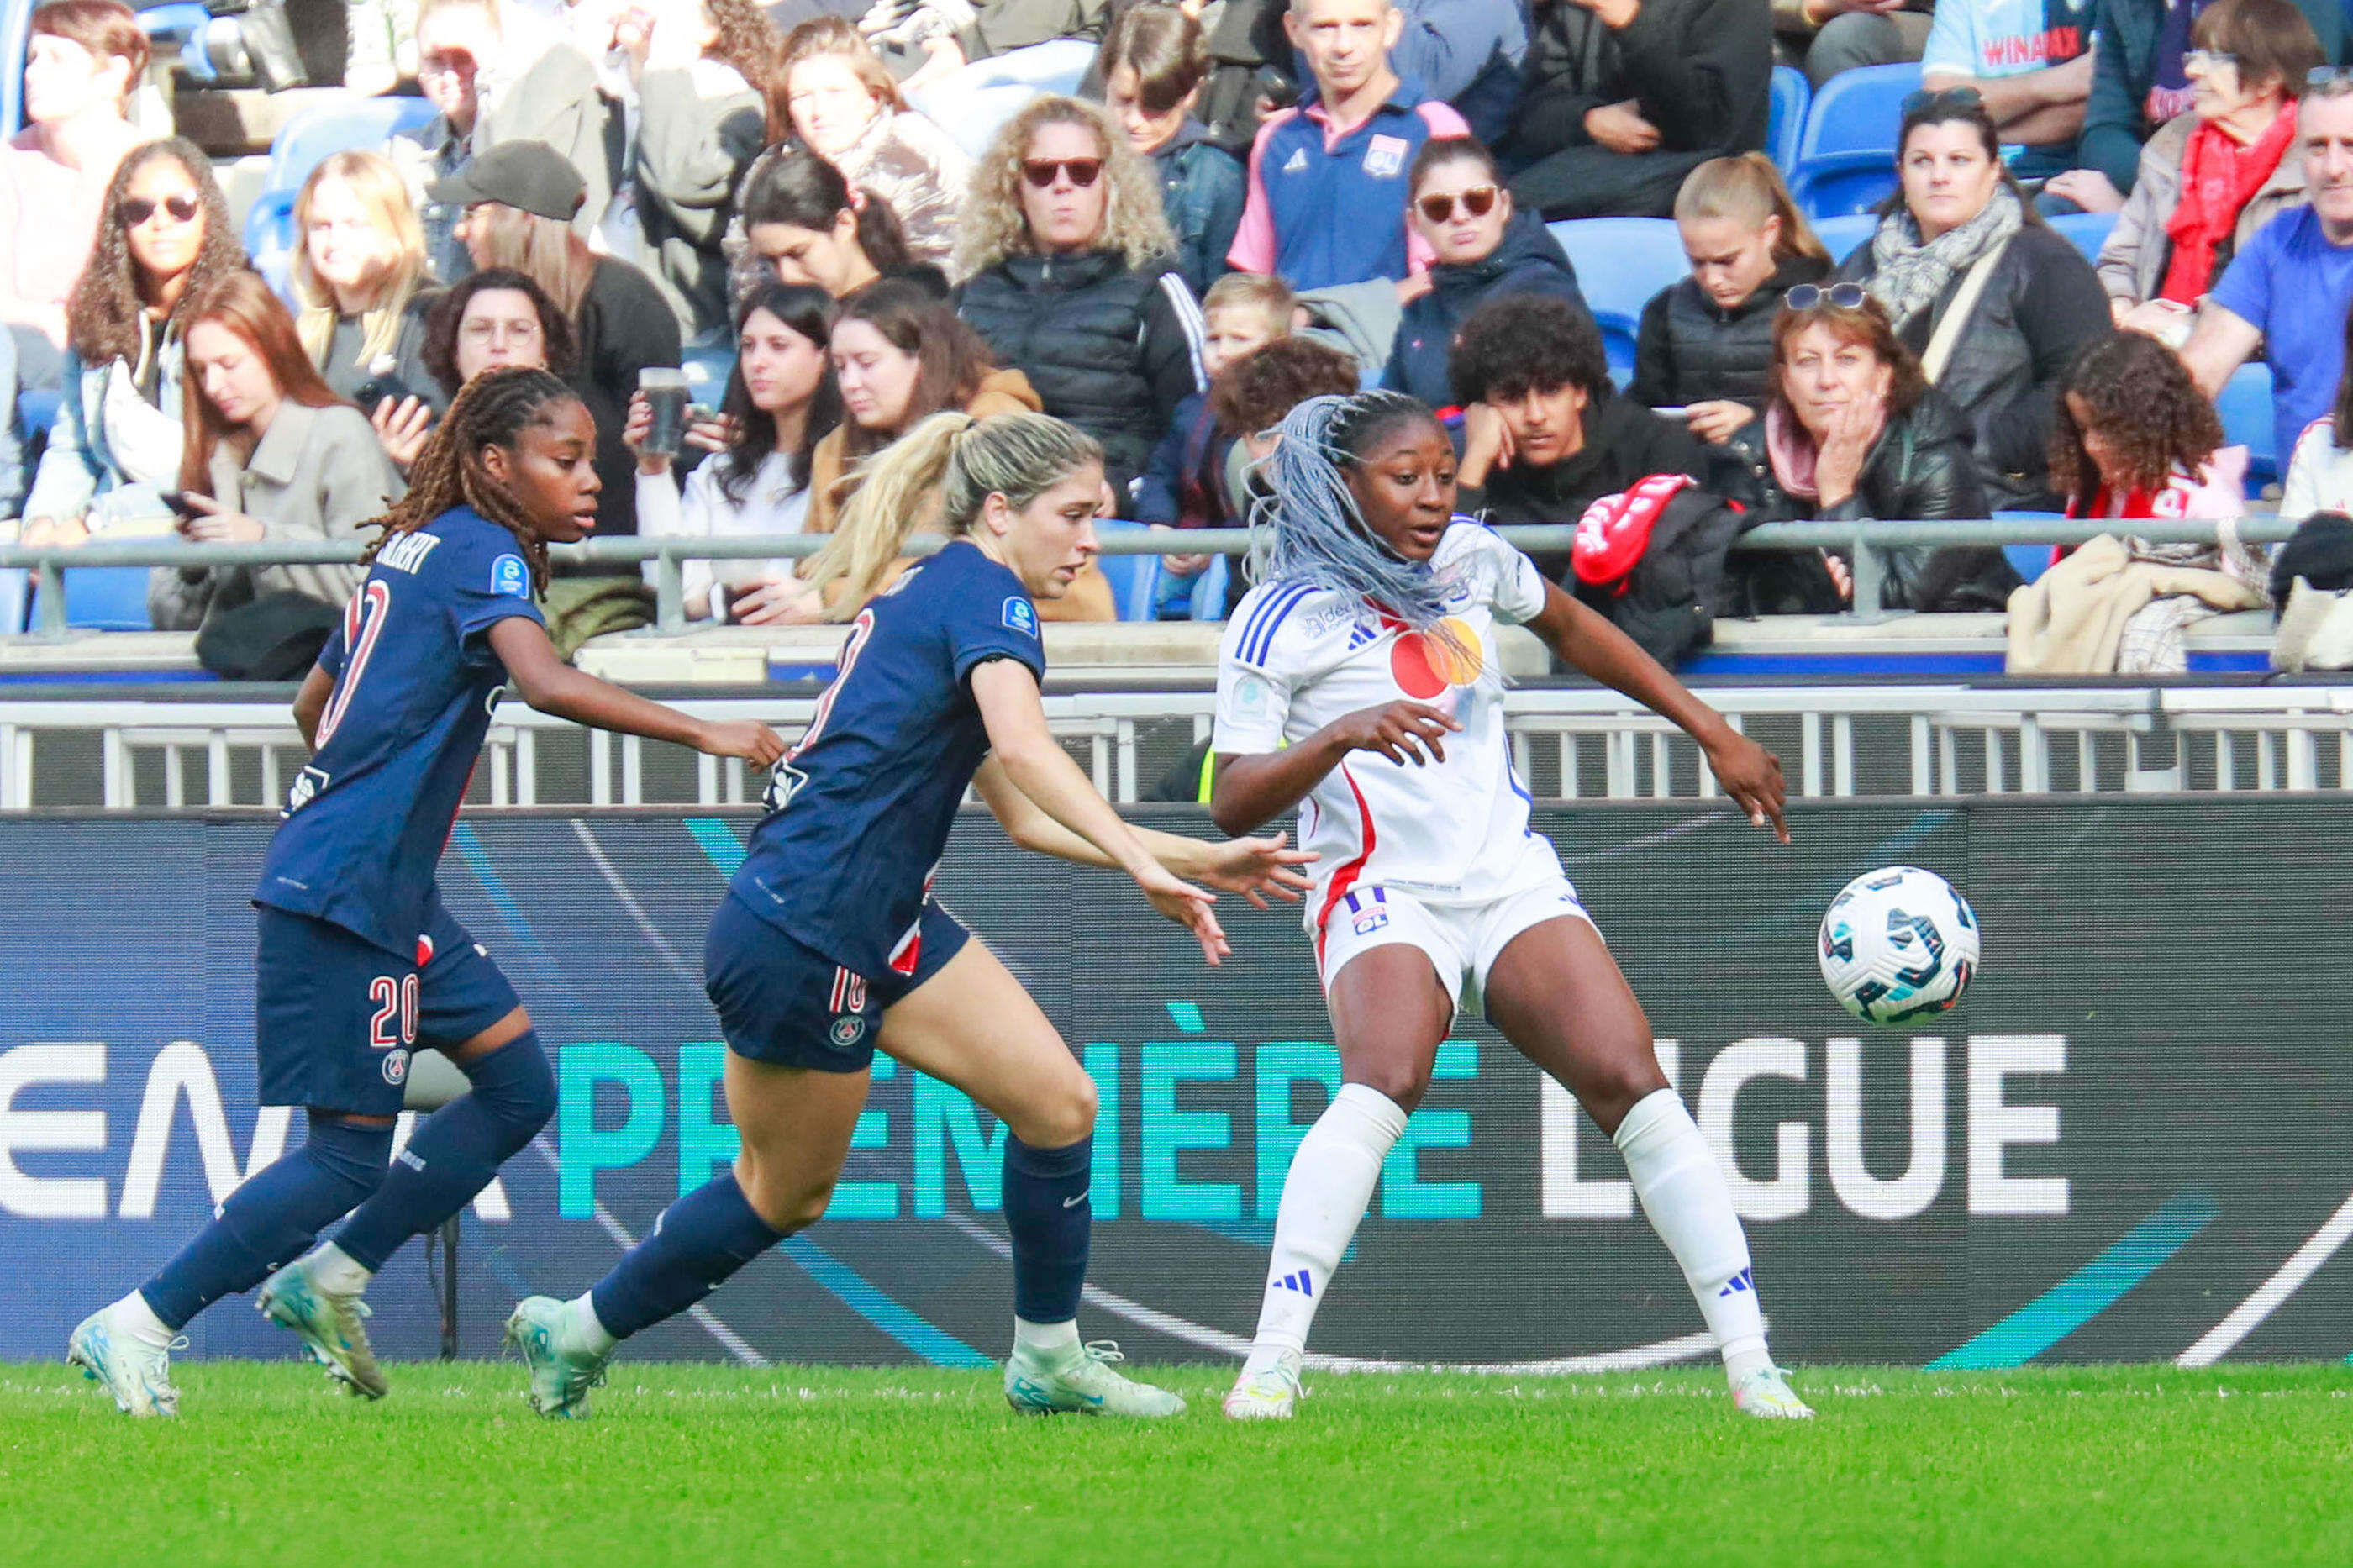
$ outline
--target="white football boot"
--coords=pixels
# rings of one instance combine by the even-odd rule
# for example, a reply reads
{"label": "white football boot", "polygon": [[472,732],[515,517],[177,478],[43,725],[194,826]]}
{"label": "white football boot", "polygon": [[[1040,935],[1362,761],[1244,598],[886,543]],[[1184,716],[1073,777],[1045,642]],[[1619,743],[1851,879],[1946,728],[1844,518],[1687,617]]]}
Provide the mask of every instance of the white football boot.
{"label": "white football boot", "polygon": [[122,1413],[135,1416],[177,1416],[179,1396],[169,1377],[169,1350],[188,1343],[183,1336],[159,1347],[136,1335],[124,1319],[120,1302],[87,1317],[70,1335],[68,1363],[82,1369],[88,1378],[101,1384]]}
{"label": "white football boot", "polygon": [[1734,1407],[1743,1415],[1760,1419],[1811,1419],[1815,1414],[1788,1384],[1781,1371],[1768,1364],[1748,1373],[1733,1386]]}
{"label": "white football boot", "polygon": [[1224,1397],[1222,1408],[1228,1418],[1245,1421],[1291,1419],[1303,1394],[1301,1380],[1302,1357],[1299,1352],[1282,1351],[1271,1364],[1253,1373],[1247,1365],[1232,1389]]}
{"label": "white football boot", "polygon": [[1126,1378],[1113,1364],[1124,1359],[1113,1342],[1095,1341],[1053,1352],[1038,1352],[1018,1343],[1004,1365],[1004,1391],[1008,1405],[1017,1411],[1043,1415],[1066,1412],[1148,1419],[1181,1415],[1186,1410],[1185,1401],[1175,1394]]}

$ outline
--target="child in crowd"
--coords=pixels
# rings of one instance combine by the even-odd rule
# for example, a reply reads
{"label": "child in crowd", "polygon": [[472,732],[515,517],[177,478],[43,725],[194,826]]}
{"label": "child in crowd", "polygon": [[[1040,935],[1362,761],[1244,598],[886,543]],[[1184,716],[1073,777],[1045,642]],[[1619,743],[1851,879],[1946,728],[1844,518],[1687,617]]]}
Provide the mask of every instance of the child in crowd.
{"label": "child in crowd", "polygon": [[[1188,396],[1179,406],[1173,426],[1155,449],[1137,490],[1136,520],[1156,526],[1184,529],[1236,526],[1240,521],[1226,506],[1221,477],[1231,437],[1220,434],[1206,392]],[[1206,348],[1205,368],[1213,382],[1229,367],[1291,332],[1295,300],[1290,286],[1278,277],[1237,272],[1221,278],[1209,289],[1204,302]],[[1213,558],[1198,552],[1164,555],[1155,619],[1185,619],[1195,611],[1196,594]]]}

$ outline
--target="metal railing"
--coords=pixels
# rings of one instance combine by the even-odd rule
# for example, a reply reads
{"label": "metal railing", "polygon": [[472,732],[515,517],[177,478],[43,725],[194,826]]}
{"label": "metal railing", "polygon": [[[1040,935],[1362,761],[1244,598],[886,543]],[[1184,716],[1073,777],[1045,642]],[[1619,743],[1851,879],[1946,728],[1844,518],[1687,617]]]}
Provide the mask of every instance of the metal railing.
{"label": "metal railing", "polygon": [[[2080,544],[2104,532],[2125,531],[2158,542],[2213,542],[2217,526],[2211,521],[2137,520],[2126,523],[2021,517],[1975,521],[1767,523],[1748,531],[1734,545],[1738,552],[1835,550],[1851,552],[1855,620],[1876,622],[1891,551],[1958,545]],[[62,573],[70,568],[348,563],[357,561],[360,545],[345,542],[280,542],[202,545],[165,536],[94,541],[71,548],[0,544],[0,567],[29,570],[39,587],[37,636],[59,638],[68,633]],[[800,535],[737,538],[607,538],[554,547],[556,561],[619,564],[656,563],[656,632],[673,636],[688,628],[682,568],[684,561],[802,558],[822,547],[826,536]],[[1177,542],[1163,531],[1121,527],[1098,535],[1104,554],[1119,555],[1167,553]],[[1568,524],[1505,527],[1497,531],[1508,542],[1533,552],[1564,552],[1571,547],[1577,530]],[[1241,554],[1250,546],[1250,529],[1184,530],[1180,544],[1187,552]],[[2289,538],[2295,525],[2271,515],[2241,520],[2240,537],[2251,543],[2276,542]],[[941,542],[928,536],[909,542],[910,553],[926,554]]]}
{"label": "metal railing", "polygon": [[[2016,793],[2079,795],[2138,791],[2302,791],[2353,788],[2353,683],[2284,686],[2018,688],[1927,685],[1710,689],[1713,705],[1782,756],[1792,795],[1950,796]],[[285,706],[273,702],[53,700],[0,706],[0,811],[59,805],[87,808],[275,806],[306,754]],[[663,743],[586,729],[511,703],[492,724],[471,802],[478,806],[729,805],[756,799],[762,784],[743,767]],[[1589,688],[1524,687],[1506,693],[1506,722],[1520,774],[1538,797],[1555,799],[1712,799],[1717,792],[1694,745],[1668,723],[1614,692]],[[1112,800],[1132,803],[1211,731],[1212,692],[1138,690],[1049,694],[1048,722]],[[709,719],[759,718],[791,734],[811,716],[813,698],[770,695],[681,701],[681,708]]]}

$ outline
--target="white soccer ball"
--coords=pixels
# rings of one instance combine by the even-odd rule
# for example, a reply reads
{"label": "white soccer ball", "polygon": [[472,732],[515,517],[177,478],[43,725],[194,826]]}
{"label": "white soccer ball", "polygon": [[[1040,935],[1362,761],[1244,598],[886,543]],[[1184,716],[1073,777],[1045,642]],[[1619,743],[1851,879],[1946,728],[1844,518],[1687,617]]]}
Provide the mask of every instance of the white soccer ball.
{"label": "white soccer ball", "polygon": [[1942,877],[1918,868],[1889,866],[1854,879],[1834,898],[1821,923],[1818,948],[1821,976],[1832,994],[1851,1014],[1875,1025],[1894,1025],[1946,1011],[1958,1002],[1979,965],[1980,932],[1971,907]]}

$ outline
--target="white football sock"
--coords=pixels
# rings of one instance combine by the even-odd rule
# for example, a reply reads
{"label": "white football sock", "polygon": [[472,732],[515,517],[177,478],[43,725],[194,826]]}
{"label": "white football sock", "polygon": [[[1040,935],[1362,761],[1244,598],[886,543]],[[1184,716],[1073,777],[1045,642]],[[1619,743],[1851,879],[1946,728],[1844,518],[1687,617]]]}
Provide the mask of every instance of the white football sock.
{"label": "white football sock", "polygon": [[1261,1371],[1285,1351],[1301,1352],[1325,1289],[1368,1205],[1387,1155],[1407,1125],[1408,1112],[1376,1089],[1345,1083],[1299,1145],[1282,1185],[1267,1287],[1247,1372]]}
{"label": "white football sock", "polygon": [[619,1342],[604,1326],[595,1312],[591,1293],[585,1293],[567,1304],[572,1328],[592,1354],[607,1355]]}
{"label": "white football sock", "polygon": [[1015,1321],[1015,1344],[1017,1349],[1028,1351],[1041,1359],[1051,1361],[1061,1359],[1079,1348],[1081,1343],[1075,1320],[1049,1324],[1035,1323],[1016,1316]]}
{"label": "white football sock", "polygon": [[130,1335],[134,1341],[150,1349],[167,1349],[175,1336],[175,1331],[164,1324],[153,1310],[141,1291],[135,1289],[116,1303],[111,1310],[117,1314],[115,1326]]}
{"label": "white football sock", "polygon": [[353,1259],[332,1242],[317,1247],[307,1260],[311,1279],[322,1289],[336,1294],[355,1294],[364,1292],[373,1277],[373,1272]]}
{"label": "white football sock", "polygon": [[1647,1217],[1681,1266],[1707,1324],[1718,1341],[1729,1375],[1736,1383],[1757,1366],[1768,1364],[1763,1320],[1753,1282],[1750,1254],[1724,1177],[1707,1143],[1673,1089],[1660,1089],[1630,1110],[1614,1136]]}

